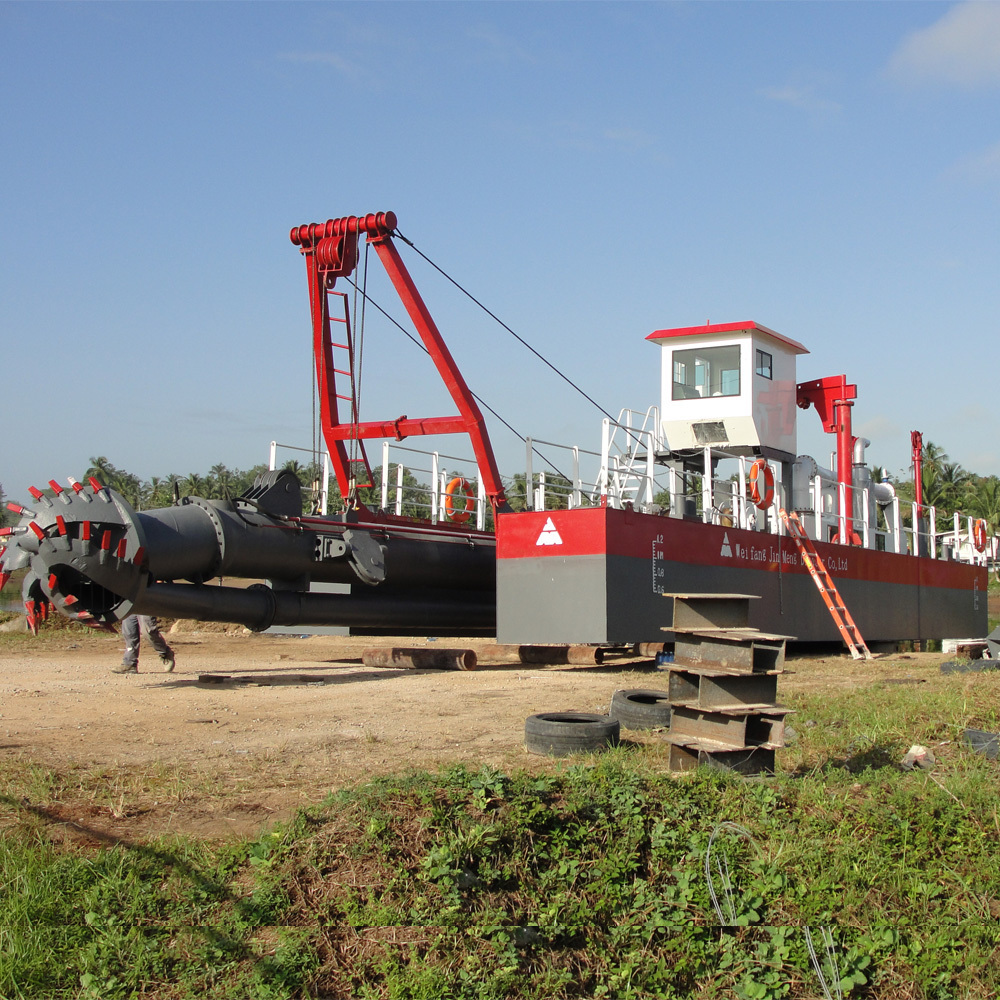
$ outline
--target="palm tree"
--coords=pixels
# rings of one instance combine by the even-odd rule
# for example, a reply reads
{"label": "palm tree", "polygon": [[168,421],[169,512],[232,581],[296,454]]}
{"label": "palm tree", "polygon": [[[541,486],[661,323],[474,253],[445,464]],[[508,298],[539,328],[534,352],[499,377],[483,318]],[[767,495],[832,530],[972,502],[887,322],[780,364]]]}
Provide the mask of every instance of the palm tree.
{"label": "palm tree", "polygon": [[946,502],[954,509],[960,507],[964,501],[974,477],[958,463],[949,462],[944,464],[941,473],[941,481]]}
{"label": "palm tree", "polygon": [[218,463],[210,468],[210,475],[212,486],[209,491],[214,498],[229,499],[231,495],[231,487],[233,475],[224,463]]}
{"label": "palm tree", "polygon": [[164,489],[168,495],[168,499],[164,503],[171,504],[180,496],[181,488],[181,477],[175,473],[171,473],[165,478]]}
{"label": "palm tree", "polygon": [[118,470],[110,461],[106,456],[96,456],[89,459],[90,465],[85,473],[85,478],[93,477],[102,483],[102,485],[112,485],[112,481],[118,474]]}
{"label": "palm tree", "polygon": [[996,476],[976,477],[968,486],[966,502],[968,506],[970,514],[986,521],[991,533],[996,533],[1000,528],[1000,479]]}
{"label": "palm tree", "polygon": [[959,463],[950,461],[948,455],[943,448],[932,442],[925,442],[923,450],[922,472],[921,479],[923,504],[937,508],[941,513],[951,514],[962,503],[971,475]]}
{"label": "palm tree", "polygon": [[172,503],[171,483],[154,475],[145,486],[145,499],[147,507],[156,508],[168,506]]}
{"label": "palm tree", "polygon": [[182,488],[186,495],[204,496],[206,482],[204,478],[196,473],[191,473],[182,481]]}

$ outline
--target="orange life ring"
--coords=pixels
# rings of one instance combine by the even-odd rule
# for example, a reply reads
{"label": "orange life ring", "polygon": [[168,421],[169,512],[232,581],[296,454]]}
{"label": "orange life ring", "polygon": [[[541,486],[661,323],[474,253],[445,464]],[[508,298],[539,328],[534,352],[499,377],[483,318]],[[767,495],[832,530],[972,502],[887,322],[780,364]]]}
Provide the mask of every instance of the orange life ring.
{"label": "orange life ring", "polygon": [[[455,477],[447,485],[445,492],[444,508],[447,519],[455,523],[465,523],[470,519],[476,503],[473,487],[467,480],[461,477]],[[456,493],[461,493],[465,498],[464,507],[456,507],[455,498]]]}
{"label": "orange life ring", "polygon": [[987,525],[985,520],[980,518],[975,521],[973,525],[973,542],[976,549],[980,553],[985,551],[987,542]]}
{"label": "orange life ring", "polygon": [[[862,537],[855,531],[851,530],[848,534],[851,545],[858,546],[862,546]],[[831,544],[838,544],[840,541],[839,534],[839,530],[834,530],[830,539]]]}
{"label": "orange life ring", "polygon": [[[748,474],[749,497],[756,507],[763,510],[771,506],[774,498],[774,475],[770,466],[764,459],[759,459],[752,464]],[[761,478],[763,482],[763,489],[761,489]]]}

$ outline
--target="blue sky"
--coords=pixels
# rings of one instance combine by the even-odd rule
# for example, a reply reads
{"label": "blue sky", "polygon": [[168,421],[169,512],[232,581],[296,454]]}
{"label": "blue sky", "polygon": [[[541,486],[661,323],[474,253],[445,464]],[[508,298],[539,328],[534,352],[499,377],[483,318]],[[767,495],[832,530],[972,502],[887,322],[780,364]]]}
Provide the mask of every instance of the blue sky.
{"label": "blue sky", "polygon": [[[304,268],[287,235],[290,226],[347,214],[393,209],[402,232],[611,412],[657,402],[660,352],[644,339],[657,328],[753,319],[807,345],[799,379],[844,373],[859,386],[854,429],[872,439],[871,460],[901,472],[908,464],[909,430],[918,429],[973,472],[1000,474],[994,403],[1000,280],[1000,3],[224,3],[7,3],[0,5],[0,185],[0,290],[6,418],[0,480],[8,497],[25,499],[27,486],[82,473],[95,454],[144,477],[264,462],[269,440],[311,444],[310,330]],[[601,417],[409,253],[416,280],[473,389],[523,433],[594,448]],[[370,320],[363,417],[370,419],[452,412],[415,350],[397,333]],[[800,423],[799,449],[824,458],[831,447],[811,412]],[[509,472],[523,449],[494,424],[500,463]]]}

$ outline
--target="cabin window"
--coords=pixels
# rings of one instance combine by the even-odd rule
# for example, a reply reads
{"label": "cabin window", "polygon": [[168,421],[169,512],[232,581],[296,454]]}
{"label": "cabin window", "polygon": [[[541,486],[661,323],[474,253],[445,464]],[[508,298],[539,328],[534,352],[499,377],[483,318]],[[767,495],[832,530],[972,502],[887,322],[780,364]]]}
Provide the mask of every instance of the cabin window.
{"label": "cabin window", "polygon": [[768,379],[772,379],[772,354],[758,349],[756,351],[756,358],[755,373]]}
{"label": "cabin window", "polygon": [[740,345],[720,347],[699,348],[674,351],[672,355],[673,382],[672,399],[703,398],[717,396],[738,396],[740,392]]}

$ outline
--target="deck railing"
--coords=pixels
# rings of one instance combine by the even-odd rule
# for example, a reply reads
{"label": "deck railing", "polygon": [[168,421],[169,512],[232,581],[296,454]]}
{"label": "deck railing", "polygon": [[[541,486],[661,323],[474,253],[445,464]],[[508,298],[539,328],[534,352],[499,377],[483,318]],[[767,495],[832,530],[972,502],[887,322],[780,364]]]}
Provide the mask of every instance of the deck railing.
{"label": "deck railing", "polygon": [[[784,535],[778,508],[796,509],[805,530],[815,540],[992,566],[1000,561],[998,540],[977,518],[957,512],[943,519],[933,506],[906,502],[882,488],[854,487],[854,513],[848,517],[844,485],[818,473],[809,480],[810,508],[793,507],[790,484],[782,481],[780,463],[769,463],[774,480],[774,499],[764,510],[752,502],[749,481],[752,459],[705,447],[700,472],[684,472],[661,463],[663,444],[657,435],[658,411],[654,406],[644,413],[623,409],[617,421],[603,419],[601,452],[530,437],[525,440],[525,474],[506,481],[516,507],[542,511],[601,505],[697,519],[707,523]],[[381,509],[397,514],[409,513],[436,523],[451,520],[446,505],[448,483],[457,476],[466,480],[474,497],[474,516],[466,522],[482,531],[492,527],[491,513],[475,458],[419,449],[384,440],[379,480]],[[323,452],[323,478],[314,503],[317,513],[326,514],[329,494],[329,461]],[[271,442],[270,467],[274,469],[278,447],[306,453],[310,450]],[[725,475],[712,474],[726,463],[736,470]]]}

